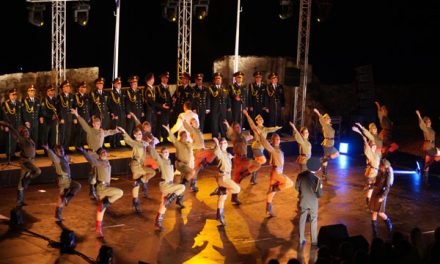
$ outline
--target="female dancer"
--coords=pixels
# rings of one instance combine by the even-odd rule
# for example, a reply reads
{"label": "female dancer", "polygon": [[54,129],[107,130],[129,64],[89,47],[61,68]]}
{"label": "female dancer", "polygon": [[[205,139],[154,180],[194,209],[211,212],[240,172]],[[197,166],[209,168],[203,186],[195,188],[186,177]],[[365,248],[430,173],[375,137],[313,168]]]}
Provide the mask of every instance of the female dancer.
{"label": "female dancer", "polygon": [[393,184],[394,178],[393,170],[390,164],[386,159],[382,159],[379,168],[379,172],[377,176],[375,186],[371,198],[370,205],[370,209],[372,212],[372,232],[373,238],[377,237],[378,233],[377,226],[377,216],[383,219],[389,233],[393,232],[392,231],[392,224],[390,219],[385,213],[386,202],[390,189]]}
{"label": "female dancer", "polygon": [[418,117],[420,129],[423,131],[424,137],[424,143],[422,147],[423,152],[425,157],[424,159],[423,176],[424,183],[428,185],[429,175],[429,168],[432,162],[439,161],[440,159],[439,150],[435,146],[435,132],[431,126],[431,122],[430,118],[426,116],[422,118],[419,110],[415,110]]}
{"label": "female dancer", "polygon": [[292,128],[293,128],[295,140],[296,140],[299,146],[299,155],[297,159],[297,162],[299,166],[299,172],[302,172],[307,170],[307,160],[311,157],[312,151],[311,153],[312,148],[311,143],[308,141],[309,133],[308,129],[306,127],[302,127],[299,133],[295,126],[292,122],[289,122]]}
{"label": "female dancer", "polygon": [[383,141],[382,154],[383,157],[397,150],[398,146],[396,143],[392,142],[392,132],[393,122],[389,119],[388,114],[388,110],[386,106],[384,105],[381,106],[379,102],[375,102],[377,109],[378,118],[380,123],[381,128],[381,132],[379,134],[380,139]]}
{"label": "female dancer", "polygon": [[150,167],[144,166],[144,162],[146,158],[146,149],[148,142],[143,140],[143,135],[141,130],[139,127],[135,127],[133,133],[135,140],[132,139],[122,127],[117,127],[117,129],[123,132],[124,141],[130,146],[132,147],[132,159],[130,163],[130,167],[132,172],[132,178],[134,181],[132,192],[133,199],[132,203],[133,209],[136,213],[140,213],[139,187],[148,182],[155,174],[155,170]]}
{"label": "female dancer", "polygon": [[321,115],[319,111],[315,108],[314,111],[318,116],[319,117],[319,121],[322,127],[322,131],[324,138],[324,139],[321,145],[323,146],[324,153],[324,157],[322,159],[322,169],[324,180],[327,180],[328,178],[327,172],[328,160],[337,158],[339,155],[339,153],[334,146],[334,139],[335,131],[332,126],[331,123],[331,119],[329,115],[327,114]]}
{"label": "female dancer", "polygon": [[[255,162],[256,161],[261,165],[266,164],[266,159],[263,153],[264,149],[260,142],[260,136],[266,138],[268,133],[275,132],[283,127],[278,126],[272,127],[267,127],[263,126],[264,120],[261,115],[257,115],[255,118],[256,125],[254,122],[245,109],[244,108],[243,113],[246,117],[251,128],[252,129],[257,129],[261,135],[254,134],[254,141],[252,144],[252,149]],[[256,185],[256,178],[258,173],[258,169],[252,173],[251,184]]]}
{"label": "female dancer", "polygon": [[382,153],[383,141],[381,140],[379,136],[377,127],[375,123],[370,123],[368,127],[368,130],[359,123],[355,123],[361,130],[363,134],[368,140],[370,145],[374,144],[376,147],[376,151],[381,157]]}

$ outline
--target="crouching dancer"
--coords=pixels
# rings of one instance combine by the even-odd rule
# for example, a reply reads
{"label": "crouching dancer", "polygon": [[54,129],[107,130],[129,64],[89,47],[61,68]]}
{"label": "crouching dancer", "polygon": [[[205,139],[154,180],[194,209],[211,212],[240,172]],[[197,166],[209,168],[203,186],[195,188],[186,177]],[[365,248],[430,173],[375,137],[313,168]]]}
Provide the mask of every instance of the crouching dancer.
{"label": "crouching dancer", "polygon": [[47,145],[41,146],[45,149],[50,159],[53,163],[57,176],[58,176],[57,181],[59,189],[59,196],[57,202],[55,213],[55,217],[57,222],[63,221],[62,212],[65,206],[67,206],[69,202],[76,194],[81,188],[80,183],[72,180],[71,177],[70,165],[69,164],[70,158],[66,155],[64,150],[61,145],[56,145],[52,151]]}
{"label": "crouching dancer", "polygon": [[213,138],[216,145],[214,151],[215,154],[219,161],[219,173],[217,179],[218,187],[214,192],[210,194],[211,196],[215,195],[219,196],[217,204],[217,219],[224,227],[226,224],[224,217],[224,204],[226,199],[229,192],[236,195],[240,192],[240,186],[235,182],[231,178],[232,163],[231,161],[232,155],[227,152],[228,143],[225,138],[221,138],[220,143],[217,138]]}
{"label": "crouching dancer", "polygon": [[77,149],[82,153],[87,160],[92,166],[96,167],[97,173],[97,188],[98,206],[96,218],[96,232],[98,237],[104,237],[103,230],[103,220],[104,214],[107,208],[117,200],[123,196],[123,192],[120,188],[110,187],[111,175],[111,167],[110,163],[107,158],[107,152],[104,148],[100,148],[95,152],[98,154],[98,158],[96,158],[82,148]]}
{"label": "crouching dancer", "polygon": [[162,222],[167,208],[173,201],[177,199],[176,203],[180,208],[184,208],[184,205],[182,204],[183,194],[185,190],[185,185],[181,184],[174,184],[174,176],[173,167],[169,158],[169,150],[165,147],[161,149],[161,154],[159,155],[154,147],[148,146],[148,152],[157,163],[161,172],[161,176],[162,180],[159,184],[160,190],[162,192],[161,203],[155,219],[155,227],[157,231],[163,231]]}

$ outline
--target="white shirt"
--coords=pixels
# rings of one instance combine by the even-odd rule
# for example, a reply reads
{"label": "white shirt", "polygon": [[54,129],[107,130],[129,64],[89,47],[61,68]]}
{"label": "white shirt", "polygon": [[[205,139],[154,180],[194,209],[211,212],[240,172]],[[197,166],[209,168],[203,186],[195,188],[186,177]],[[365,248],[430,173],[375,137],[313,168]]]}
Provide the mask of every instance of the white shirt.
{"label": "white shirt", "polygon": [[[180,138],[180,132],[182,131],[186,131],[188,134],[188,136],[189,136],[189,132],[184,128],[182,121],[182,119],[186,121],[189,125],[192,118],[196,119],[199,124],[199,119],[197,114],[190,110],[187,110],[187,111],[180,114],[175,125],[171,128],[171,132],[169,133],[176,133],[177,131],[179,132],[178,137],[178,141]],[[189,137],[188,137],[188,141],[191,142],[193,142],[192,141],[191,137]]]}

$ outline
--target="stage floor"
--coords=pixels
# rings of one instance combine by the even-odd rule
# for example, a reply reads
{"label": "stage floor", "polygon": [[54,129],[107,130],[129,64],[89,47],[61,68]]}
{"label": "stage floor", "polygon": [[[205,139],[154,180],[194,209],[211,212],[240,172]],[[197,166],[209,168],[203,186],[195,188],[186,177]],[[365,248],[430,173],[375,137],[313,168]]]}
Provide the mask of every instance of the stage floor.
{"label": "stage floor", "polygon": [[[166,212],[164,223],[165,231],[161,233],[154,232],[154,220],[159,204],[160,193],[158,187],[159,178],[155,177],[150,183],[150,198],[141,198],[142,215],[138,215],[133,212],[131,206],[131,187],[132,183],[127,175],[118,178],[111,184],[124,190],[124,196],[113,205],[105,216],[105,241],[97,239],[94,232],[96,204],[88,198],[88,187],[86,181],[82,180],[83,188],[64,211],[64,225],[75,232],[78,238],[77,251],[95,260],[101,245],[105,244],[113,248],[117,263],[188,263],[265,263],[272,258],[276,258],[285,264],[289,258],[296,257],[307,261],[316,257],[317,249],[310,246],[310,239],[303,249],[298,248],[298,230],[297,193],[293,188],[277,194],[274,200],[274,211],[278,216],[270,219],[265,217],[265,195],[268,188],[268,166],[263,167],[259,174],[257,185],[250,185],[247,178],[241,183],[242,191],[239,196],[243,204],[238,207],[233,205],[227,200],[225,214],[228,226],[220,228],[215,220],[217,197],[210,197],[209,193],[216,187],[215,177],[216,167],[212,166],[203,173],[198,183],[200,190],[197,194],[186,192],[184,200],[186,208],[179,212],[174,205]],[[369,240],[371,236],[370,215],[365,208],[363,187],[364,183],[364,160],[355,160],[346,156],[340,156],[337,160],[331,161],[329,168],[330,180],[324,184],[324,194],[319,203],[319,226],[341,223],[346,225],[350,235],[362,235]],[[395,229],[407,233],[416,225],[423,230],[428,241],[432,239],[434,229],[440,224],[440,182],[438,178],[433,178],[430,188],[422,188],[420,176],[414,174],[398,174],[388,199],[387,212],[393,222]],[[47,240],[24,233],[8,232],[7,224],[0,224],[0,263],[88,263],[78,255],[60,255],[59,250],[48,246]],[[25,221],[28,229],[51,240],[58,241],[62,229],[54,222],[54,209],[58,190],[54,184],[31,185],[26,194]],[[16,188],[2,188],[0,203],[0,215],[7,217],[15,202]],[[285,172],[291,179],[296,180],[296,170],[295,157],[288,157]],[[379,222],[380,234],[384,235],[385,229],[383,222]]]}

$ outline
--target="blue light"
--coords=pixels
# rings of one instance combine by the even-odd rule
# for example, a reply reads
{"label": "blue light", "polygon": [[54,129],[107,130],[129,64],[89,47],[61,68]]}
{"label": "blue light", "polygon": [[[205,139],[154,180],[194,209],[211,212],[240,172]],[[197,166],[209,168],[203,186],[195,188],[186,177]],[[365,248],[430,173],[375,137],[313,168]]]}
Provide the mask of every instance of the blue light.
{"label": "blue light", "polygon": [[348,143],[340,143],[339,146],[339,152],[342,154],[346,154],[348,153],[349,145]]}

